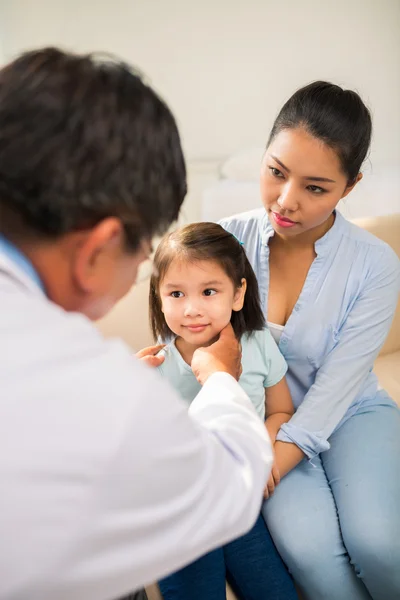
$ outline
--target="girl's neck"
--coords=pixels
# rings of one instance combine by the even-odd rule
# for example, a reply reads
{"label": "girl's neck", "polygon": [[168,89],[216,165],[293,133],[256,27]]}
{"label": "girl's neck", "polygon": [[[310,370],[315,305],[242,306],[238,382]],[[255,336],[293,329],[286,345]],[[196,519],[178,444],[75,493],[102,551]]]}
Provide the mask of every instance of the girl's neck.
{"label": "girl's neck", "polygon": [[187,342],[181,337],[178,336],[175,340],[175,345],[178,351],[185,362],[189,365],[191,365],[193,355],[196,350],[201,347],[208,347],[217,340],[217,338],[213,339],[206,343],[198,345],[194,345]]}

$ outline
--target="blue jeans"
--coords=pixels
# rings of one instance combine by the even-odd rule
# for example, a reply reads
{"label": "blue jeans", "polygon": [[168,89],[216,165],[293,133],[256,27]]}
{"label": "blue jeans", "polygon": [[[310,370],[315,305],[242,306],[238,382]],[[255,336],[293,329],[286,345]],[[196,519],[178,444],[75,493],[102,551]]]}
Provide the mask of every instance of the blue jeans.
{"label": "blue jeans", "polygon": [[262,511],[279,552],[302,591],[304,600],[400,600],[400,411],[388,397],[381,393],[375,404],[368,402],[330,437],[331,448],[310,462],[304,460],[282,480],[272,497],[264,503]]}
{"label": "blue jeans", "polygon": [[159,584],[164,600],[226,600],[226,578],[240,600],[296,600],[297,596],[293,583],[273,543],[263,519],[260,515],[255,525],[249,533],[217,550],[211,552],[177,572],[162,580]]}

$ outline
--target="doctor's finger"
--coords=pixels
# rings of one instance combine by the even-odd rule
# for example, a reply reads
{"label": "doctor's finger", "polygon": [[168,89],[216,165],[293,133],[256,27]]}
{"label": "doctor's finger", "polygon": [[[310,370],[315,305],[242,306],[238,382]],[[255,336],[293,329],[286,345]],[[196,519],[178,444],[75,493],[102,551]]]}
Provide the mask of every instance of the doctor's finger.
{"label": "doctor's finger", "polygon": [[146,364],[151,367],[157,367],[161,365],[164,361],[165,360],[165,356],[164,355],[154,356],[150,355],[152,356],[146,356],[141,359]]}
{"label": "doctor's finger", "polygon": [[162,350],[165,346],[165,344],[158,344],[160,345],[155,345],[148,347],[145,348],[137,352],[136,355],[137,358],[141,359],[148,356],[153,356],[155,355]]}

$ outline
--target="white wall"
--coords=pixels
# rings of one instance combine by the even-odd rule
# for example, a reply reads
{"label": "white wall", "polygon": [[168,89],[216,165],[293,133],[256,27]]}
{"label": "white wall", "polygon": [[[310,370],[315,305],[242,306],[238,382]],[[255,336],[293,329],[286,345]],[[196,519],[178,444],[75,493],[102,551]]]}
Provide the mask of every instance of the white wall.
{"label": "white wall", "polygon": [[[203,0],[199,2],[183,0],[4,0],[0,4],[4,53],[7,59],[25,49],[46,44],[58,44],[77,51],[104,50],[113,52],[139,66],[169,103],[177,116],[190,165],[195,163],[195,175],[190,177],[192,193],[186,204],[187,218],[198,218],[200,192],[206,181],[215,176],[215,162],[207,173],[202,160],[199,173],[198,163],[200,159],[219,159],[241,148],[264,145],[274,117],[282,104],[296,88],[314,79],[327,79],[359,91],[372,110],[374,118],[374,137],[370,160],[366,166],[366,177],[371,182],[368,202],[359,204],[363,213],[392,212],[394,205],[400,206],[400,0]],[[380,190],[379,208],[374,197]]]}
{"label": "white wall", "polygon": [[0,66],[4,64],[5,60],[4,54],[3,43],[3,25],[2,12],[1,1],[0,4]]}
{"label": "white wall", "polygon": [[226,155],[238,148],[263,143],[274,115],[282,103],[295,88],[317,78],[324,78],[357,89],[373,109],[375,122],[375,138],[371,159],[380,164],[400,164],[400,2],[396,0],[300,0],[203,0],[199,2],[184,0],[98,0],[2,0],[5,54],[10,57],[24,49],[43,44],[62,44],[79,51],[97,49],[113,51],[141,67],[171,104],[180,121],[188,156],[194,158]]}
{"label": "white wall", "polygon": [[[61,45],[76,51],[104,50],[113,52],[140,67],[168,102],[178,119],[189,163],[189,195],[184,207],[184,217],[187,221],[200,219],[202,190],[217,178],[220,159],[244,147],[263,146],[278,109],[293,91],[311,80],[326,79],[358,90],[372,109],[375,128],[371,159],[361,188],[348,202],[350,217],[400,211],[400,0],[157,0],[0,0],[0,64],[2,41],[4,58],[9,59],[25,49],[49,44]],[[145,284],[134,289],[101,324],[107,334],[119,334],[140,347],[151,342],[145,309],[147,289]],[[258,203],[256,183],[252,193],[244,198],[244,202]],[[132,306],[142,306],[133,315]]]}

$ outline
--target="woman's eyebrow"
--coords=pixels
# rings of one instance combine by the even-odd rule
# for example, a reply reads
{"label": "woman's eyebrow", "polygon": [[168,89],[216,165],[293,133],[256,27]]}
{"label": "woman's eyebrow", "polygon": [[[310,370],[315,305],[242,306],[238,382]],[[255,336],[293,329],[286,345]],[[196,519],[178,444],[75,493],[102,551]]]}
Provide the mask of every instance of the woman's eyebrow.
{"label": "woman's eyebrow", "polygon": [[[328,178],[313,176],[304,176],[303,179],[311,181],[323,182],[336,183],[336,181]],[[290,172],[289,168],[282,163],[276,156],[272,155],[271,156],[287,173],[291,173]]]}

